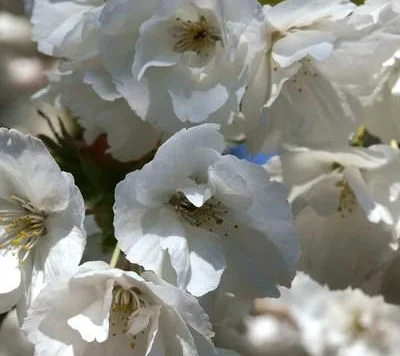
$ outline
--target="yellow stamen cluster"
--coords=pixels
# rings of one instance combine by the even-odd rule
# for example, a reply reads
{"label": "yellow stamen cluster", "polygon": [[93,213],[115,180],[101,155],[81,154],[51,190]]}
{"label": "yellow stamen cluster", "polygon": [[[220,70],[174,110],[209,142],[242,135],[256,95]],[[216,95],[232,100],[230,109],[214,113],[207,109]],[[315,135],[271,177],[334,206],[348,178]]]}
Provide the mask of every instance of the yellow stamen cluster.
{"label": "yellow stamen cluster", "polygon": [[175,52],[182,53],[189,51],[194,52],[198,55],[208,56],[209,52],[215,47],[216,42],[222,41],[219,30],[209,24],[207,20],[204,16],[200,16],[199,20],[195,22],[190,20],[182,20],[180,17],[176,18],[177,25],[172,28],[172,35],[175,39],[175,43],[173,49]]}
{"label": "yellow stamen cluster", "polygon": [[38,242],[40,237],[46,235],[47,231],[45,224],[47,216],[45,212],[34,207],[31,202],[16,195],[11,195],[11,201],[17,206],[13,209],[0,211],[0,224],[4,226],[4,230],[0,238],[0,248],[12,247],[26,251],[25,258],[27,254],[36,244]]}

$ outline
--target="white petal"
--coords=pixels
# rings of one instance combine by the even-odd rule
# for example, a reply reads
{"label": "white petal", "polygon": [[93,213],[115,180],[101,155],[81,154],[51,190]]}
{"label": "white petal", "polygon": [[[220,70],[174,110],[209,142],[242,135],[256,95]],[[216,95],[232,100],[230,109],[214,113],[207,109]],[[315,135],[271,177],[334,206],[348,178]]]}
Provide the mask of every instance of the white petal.
{"label": "white petal", "polygon": [[[261,263],[261,256],[257,257],[257,244],[266,244],[266,246],[260,250],[276,249],[281,252],[271,252],[277,259],[284,258],[279,262],[275,261],[272,256],[268,259],[273,264],[279,265],[284,260],[286,264],[286,271],[282,265],[279,274],[281,273],[282,283],[287,283],[294,271],[295,265],[299,254],[297,237],[293,223],[290,209],[287,199],[287,189],[281,184],[277,182],[272,182],[265,170],[260,167],[243,160],[240,160],[232,156],[224,156],[216,165],[225,166],[225,169],[233,171],[240,175],[246,182],[248,191],[252,194],[252,203],[245,212],[241,208],[234,205],[229,206],[229,210],[233,214],[232,221],[238,220],[239,229],[235,229],[233,225],[225,227],[232,231],[227,231],[228,237],[224,242],[229,239],[229,236],[234,236],[235,242],[239,245],[244,244],[243,251],[249,251],[249,256],[255,252],[254,259],[255,263]],[[254,242],[247,245],[246,240],[254,232]],[[268,210],[268,214],[265,213],[265,207],[272,206],[275,208]],[[266,272],[274,275],[274,268],[270,268],[271,272]],[[266,247],[271,244],[276,247]],[[244,235],[248,237],[242,241]],[[265,267],[260,270],[266,270]]]}
{"label": "white petal", "polygon": [[[381,270],[385,262],[390,260],[395,252],[388,246],[392,240],[391,233],[380,224],[371,223],[362,209],[357,203],[350,213],[343,214],[338,212],[325,217],[320,216],[310,208],[303,209],[296,218],[296,225],[301,236],[302,253],[299,264],[299,268],[321,283],[326,284],[332,289],[345,289],[350,285],[354,287],[361,287],[368,279]],[[324,193],[321,189],[320,194]]]}
{"label": "white petal", "polygon": [[358,202],[367,215],[370,221],[376,223],[380,222],[381,220],[388,224],[392,224],[393,220],[387,208],[377,204],[376,203],[367,186],[362,176],[360,171],[353,167],[349,167],[344,170],[344,176],[357,198]]}
{"label": "white petal", "polygon": [[333,49],[336,38],[335,36],[327,32],[311,30],[305,30],[293,33],[292,33],[277,41],[273,47],[272,51],[272,56],[279,65],[283,67],[287,67],[309,55],[317,61],[322,61],[329,57]]}
{"label": "white petal", "polygon": [[139,159],[151,151],[156,147],[161,135],[158,130],[154,129],[151,125],[141,120],[124,101],[121,100],[114,103],[108,109],[104,109],[97,117],[97,125],[102,128],[107,135],[107,140],[110,146],[109,152],[117,159],[123,162],[127,162]]}
{"label": "white petal", "polygon": [[135,77],[140,80],[148,67],[166,67],[175,65],[180,58],[180,54],[174,51],[174,39],[171,33],[172,24],[168,21],[163,21],[155,17],[153,17],[141,26],[140,31],[140,36],[136,44],[136,54],[132,69]]}
{"label": "white petal", "polygon": [[34,344],[37,352],[45,356],[64,355],[82,355],[86,345],[82,340],[79,334],[68,326],[65,320],[79,313],[85,305],[89,304],[93,296],[86,288],[75,288],[71,296],[68,288],[68,281],[64,279],[60,279],[49,284],[35,301],[32,306],[27,317],[24,322],[23,329],[27,336],[28,340]]}
{"label": "white petal", "polygon": [[213,191],[211,187],[207,184],[196,184],[192,179],[187,179],[182,185],[182,187],[178,187],[177,190],[183,193],[188,200],[196,207],[200,207],[213,195]]}
{"label": "white petal", "polygon": [[224,252],[220,242],[217,236],[202,229],[193,228],[188,231],[187,238],[190,251],[190,278],[186,289],[193,295],[199,297],[217,288],[220,282],[220,280],[226,266],[225,261]]}
{"label": "white petal", "polygon": [[[184,289],[187,287],[190,274],[190,263],[187,242],[184,235],[182,236],[176,236],[176,232],[172,231],[165,235],[167,236],[161,239],[160,244],[161,247],[168,252],[170,258],[171,264],[175,271],[177,276],[176,282],[178,287]],[[163,215],[166,213],[165,211]]]}
{"label": "white petal", "polygon": [[13,306],[17,304],[23,293],[23,289],[21,285],[21,272],[19,266],[18,258],[10,254],[0,254],[0,313],[4,313],[10,310]]}
{"label": "white petal", "polygon": [[208,316],[200,306],[198,300],[189,294],[168,284],[157,275],[150,272],[144,272],[141,276],[146,280],[154,283],[155,285],[149,285],[149,287],[157,296],[163,300],[170,306],[177,310],[182,317],[189,325],[191,327],[198,331],[206,337],[212,337],[213,333],[211,330],[211,324]]}
{"label": "white petal", "polygon": [[91,4],[85,4],[81,2],[66,3],[62,2],[55,3],[51,1],[46,0],[42,1],[36,1],[34,5],[32,18],[34,39],[39,42],[39,50],[50,55],[63,56],[67,56],[75,58],[82,58],[87,56],[95,51],[97,35],[94,30],[97,13],[102,4],[102,1],[92,1]]}
{"label": "white petal", "polygon": [[109,332],[109,315],[112,302],[112,292],[114,285],[114,281],[109,280],[103,294],[100,298],[94,301],[87,307],[78,314],[67,320],[67,324],[73,329],[79,332],[83,340],[90,342],[96,341],[101,343],[107,340]]}
{"label": "white petal", "polygon": [[349,14],[356,6],[349,1],[335,0],[309,0],[305,2],[302,0],[293,0],[291,1],[283,2],[265,11],[268,21],[275,27],[281,30],[285,30],[291,27],[304,27],[324,18],[330,18],[334,20],[343,18]]}
{"label": "white petal", "polygon": [[54,160],[41,141],[29,135],[24,135],[15,130],[8,130],[4,128],[0,130],[0,170],[7,173],[7,175],[13,184],[15,190],[13,193],[29,199],[35,207],[49,211],[63,210],[68,205],[69,191],[69,187],[63,176],[59,167]]}
{"label": "white petal", "polygon": [[263,147],[257,149],[268,153],[275,151],[284,143],[308,146],[328,144],[343,145],[348,141],[349,132],[354,131],[356,124],[355,119],[346,102],[342,99],[341,94],[328,78],[324,77],[313,63],[306,62],[302,64],[297,73],[291,80],[286,81],[278,97],[271,106],[264,109],[261,124],[255,131],[255,135],[260,135],[259,131],[265,130],[266,135]]}
{"label": "white petal", "polygon": [[187,69],[177,65],[171,72],[169,76],[168,88],[168,92],[171,98],[173,107],[176,114],[180,120],[196,123],[200,123],[206,121],[210,115],[222,107],[227,101],[230,95],[227,86],[218,81],[212,80],[195,81],[190,75]]}

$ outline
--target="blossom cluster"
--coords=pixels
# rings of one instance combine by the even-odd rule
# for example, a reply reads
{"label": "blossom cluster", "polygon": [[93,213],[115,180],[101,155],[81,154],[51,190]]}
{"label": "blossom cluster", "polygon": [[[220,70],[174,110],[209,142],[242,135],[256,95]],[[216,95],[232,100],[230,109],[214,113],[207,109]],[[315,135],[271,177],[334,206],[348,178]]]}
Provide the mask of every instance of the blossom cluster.
{"label": "blossom cluster", "polygon": [[[42,53],[55,58],[57,64],[47,73],[48,85],[32,96],[33,103],[46,102],[77,124],[76,132],[69,133],[59,115],[60,134],[47,114],[40,110],[56,137],[26,135],[12,129],[0,128],[0,313],[16,308],[22,330],[35,348],[35,356],[140,355],[158,356],[267,355],[395,355],[399,346],[400,308],[387,302],[400,304],[398,244],[400,237],[400,127],[398,115],[400,89],[400,2],[396,0],[368,0],[358,5],[348,0],[285,0],[281,1],[227,0],[26,0],[34,40]],[[103,234],[97,235],[96,243],[115,247],[110,264],[90,251],[93,238],[85,229],[83,221],[93,214]],[[264,165],[234,155],[236,146],[244,143],[251,154],[261,153],[269,158]]]}

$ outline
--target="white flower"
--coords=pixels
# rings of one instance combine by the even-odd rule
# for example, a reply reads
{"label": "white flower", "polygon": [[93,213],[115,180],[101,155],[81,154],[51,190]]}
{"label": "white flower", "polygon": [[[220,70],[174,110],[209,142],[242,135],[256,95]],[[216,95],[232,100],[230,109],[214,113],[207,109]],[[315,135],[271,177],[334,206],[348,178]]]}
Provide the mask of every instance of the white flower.
{"label": "white flower", "polygon": [[31,136],[26,136],[14,130],[0,129],[0,174],[1,178],[0,201],[0,263],[1,267],[0,298],[0,313],[17,304],[20,319],[24,316],[26,309],[46,283],[65,274],[72,273],[77,267],[82,256],[86,240],[83,226],[84,212],[84,201],[70,174],[61,171],[41,141]]}
{"label": "white flower", "polygon": [[[346,147],[327,147],[318,149],[304,148],[290,148],[286,151],[282,152],[281,157],[284,182],[292,188],[291,199],[293,200],[300,196],[321,215],[327,215],[337,212],[344,214],[351,214],[353,208],[358,205],[364,210],[365,214],[372,223],[378,223],[382,222],[396,229],[400,218],[398,205],[399,195],[399,168],[400,152],[396,149],[386,145],[375,145],[368,148]],[[317,194],[317,189],[325,184],[330,185],[329,198]],[[394,238],[398,235],[395,230]]]}
{"label": "white flower", "polygon": [[142,170],[130,173],[116,188],[115,218],[114,223],[116,236],[128,259],[158,273],[198,297],[218,287],[223,270],[228,267],[225,275],[227,284],[235,283],[241,293],[253,295],[276,294],[276,283],[289,285],[298,254],[297,237],[293,224],[285,190],[281,184],[271,181],[263,168],[230,156],[221,156],[226,144],[216,125],[206,124],[194,128],[181,130],[162,145],[157,152],[153,161],[144,166]]}
{"label": "white flower", "polygon": [[344,356],[364,355],[369,356],[387,355],[392,356],[397,355],[399,346],[398,335],[399,331],[400,309],[396,306],[385,303],[382,297],[370,297],[357,290],[348,289],[334,292],[312,280],[309,276],[299,272],[294,280],[290,289],[281,288],[281,297],[277,299],[261,299],[257,300],[250,316],[244,319],[247,340],[253,355],[300,355],[321,356],[331,355]]}
{"label": "white flower", "polygon": [[69,278],[60,279],[48,285],[42,292],[32,306],[23,326],[28,338],[35,346],[35,355],[47,356],[69,355],[74,356],[103,355],[160,355],[205,356],[217,355],[210,339],[213,335],[210,322],[195,298],[166,283],[150,272],[145,272],[140,276],[133,272],[110,268],[106,263],[97,261],[82,264],[76,274]]}
{"label": "white flower", "polygon": [[[112,74],[118,90],[142,118],[167,131],[173,132],[182,127],[208,121],[216,121],[229,124],[239,109],[239,105],[248,77],[249,67],[257,41],[256,35],[250,25],[258,15],[260,8],[256,1],[248,0],[238,2],[233,6],[229,0],[159,1],[159,7],[149,14],[148,1],[141,1],[134,11],[121,11],[131,6],[129,0],[115,2],[111,0],[106,6],[101,22],[101,29],[107,34],[102,36],[100,56]],[[165,117],[159,118],[159,113],[164,113]],[[145,21],[139,28],[140,21]]]}
{"label": "white flower", "polygon": [[[251,305],[265,299],[259,299],[255,302],[238,298],[229,293],[222,293],[219,289],[212,301],[206,310],[210,316],[215,332],[214,342],[217,346],[231,348],[243,355],[261,356],[262,355],[271,355],[275,356],[282,355],[303,355],[303,353],[296,353],[301,346],[301,342],[297,326],[283,308],[275,307],[273,303],[276,299],[274,298],[267,308],[263,308],[263,310],[257,310]],[[256,315],[266,313],[258,318]]]}
{"label": "white flower", "polygon": [[[123,96],[138,115],[143,119],[166,131],[174,132],[183,127],[192,125],[208,120],[231,124],[239,110],[239,104],[249,76],[249,68],[259,41],[254,30],[256,18],[261,8],[255,0],[246,0],[232,6],[231,0],[191,1],[143,0],[134,2],[130,0],[88,1],[78,1],[54,2],[46,0],[37,0],[34,5],[32,20],[34,37],[43,52],[72,61],[69,65],[84,67],[84,81],[93,86],[96,92],[106,100]],[[98,63],[105,68],[97,69]]]}
{"label": "white flower", "polygon": [[319,65],[332,55],[341,35],[334,32],[333,24],[342,24],[355,7],[349,0],[331,0],[327,1],[315,0],[307,1],[295,0],[281,2],[273,7],[264,6],[264,23],[260,30],[264,48],[258,54],[253,66],[252,78],[245,92],[242,104],[242,111],[248,123],[247,135],[251,145],[258,151],[264,143],[263,151],[272,151],[283,142],[300,144],[317,143],[325,143],[334,141],[345,142],[353,126],[351,113],[341,100],[340,94],[326,75],[320,70]]}
{"label": "white flower", "polygon": [[296,216],[296,222],[301,238],[302,252],[299,267],[322,283],[326,283],[332,288],[344,288],[349,285],[360,287],[372,293],[379,291],[382,275],[395,254],[393,248],[397,246],[399,234],[398,180],[399,174],[399,151],[383,145],[378,145],[367,148],[350,147],[317,149],[301,148],[291,148],[281,154],[282,176],[284,181],[291,189],[290,197]]}
{"label": "white flower", "polygon": [[395,306],[385,303],[382,297],[370,297],[357,290],[350,290],[332,292],[313,281],[305,275],[299,273],[295,278],[291,290],[282,290],[282,296],[281,301],[286,304],[301,332],[304,344],[311,356],[320,356],[331,354],[340,356],[361,355],[373,356],[380,355],[397,355],[399,344],[397,336],[399,332],[400,310]]}
{"label": "white flower", "polygon": [[85,141],[89,144],[93,144],[100,134],[106,133],[109,147],[106,152],[110,154],[116,159],[123,162],[131,161],[139,159],[157,147],[158,142],[161,138],[161,134],[149,124],[143,121],[134,113],[123,99],[117,99],[113,101],[104,100],[98,96],[94,90],[87,84],[83,83],[83,76],[82,71],[75,71],[66,73],[52,72],[48,73],[50,83],[48,87],[35,94],[34,101],[59,101],[61,105],[71,111],[77,118],[79,123],[84,129],[84,135]]}

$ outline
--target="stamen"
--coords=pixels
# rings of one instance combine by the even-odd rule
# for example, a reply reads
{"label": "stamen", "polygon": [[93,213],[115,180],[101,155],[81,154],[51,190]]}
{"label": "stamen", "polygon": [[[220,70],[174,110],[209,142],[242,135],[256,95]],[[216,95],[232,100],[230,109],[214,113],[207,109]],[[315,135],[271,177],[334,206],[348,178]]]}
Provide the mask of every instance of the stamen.
{"label": "stamen", "polygon": [[136,288],[127,289],[123,289],[122,287],[118,286],[113,289],[113,303],[112,310],[115,311],[124,313],[129,315],[129,317],[140,308],[142,303],[138,296],[141,294],[140,290]]}
{"label": "stamen", "polygon": [[353,210],[356,204],[356,198],[354,193],[346,180],[342,179],[335,184],[335,186],[341,188],[341,190],[339,200],[339,206],[337,210],[341,215],[343,218],[345,215],[345,213],[351,213]]}
{"label": "stamen", "polygon": [[195,22],[188,20],[183,20],[180,18],[175,19],[178,24],[172,28],[172,35],[176,40],[173,49],[175,52],[182,53],[189,51],[194,52],[198,55],[203,55],[207,56],[214,48],[217,41],[222,41],[219,30],[209,24],[204,16],[200,16],[199,20]]}
{"label": "stamen", "polygon": [[363,320],[362,310],[353,310],[351,314],[351,318],[350,322],[348,326],[348,330],[350,334],[354,338],[359,338],[368,331],[368,327],[364,321]]}
{"label": "stamen", "polygon": [[195,206],[187,199],[183,193],[179,192],[169,200],[170,205],[172,205],[179,215],[193,226],[199,227],[210,222],[215,222],[215,224],[220,225],[224,223],[224,215],[228,213],[228,211],[220,202],[213,198],[212,198],[207,201],[200,207]]}
{"label": "stamen", "polygon": [[[136,345],[137,334],[134,335],[129,333],[129,324],[135,322],[134,319],[139,315],[141,308],[145,308],[149,306],[150,303],[144,298],[140,289],[135,287],[128,289],[124,289],[121,285],[116,285],[113,290],[113,300],[109,319],[110,321],[110,334],[114,337],[123,334],[127,337],[129,349],[134,349]],[[139,330],[138,332],[144,332],[144,330]],[[145,329],[148,326],[144,326]]]}
{"label": "stamen", "polygon": [[31,202],[14,194],[10,198],[16,205],[15,210],[0,210],[0,221],[4,226],[4,230],[2,235],[0,235],[0,249],[9,247],[18,250],[22,249],[26,252],[22,258],[24,261],[30,250],[34,247],[41,237],[47,234],[47,230],[45,223],[47,216],[45,212],[34,207]]}

